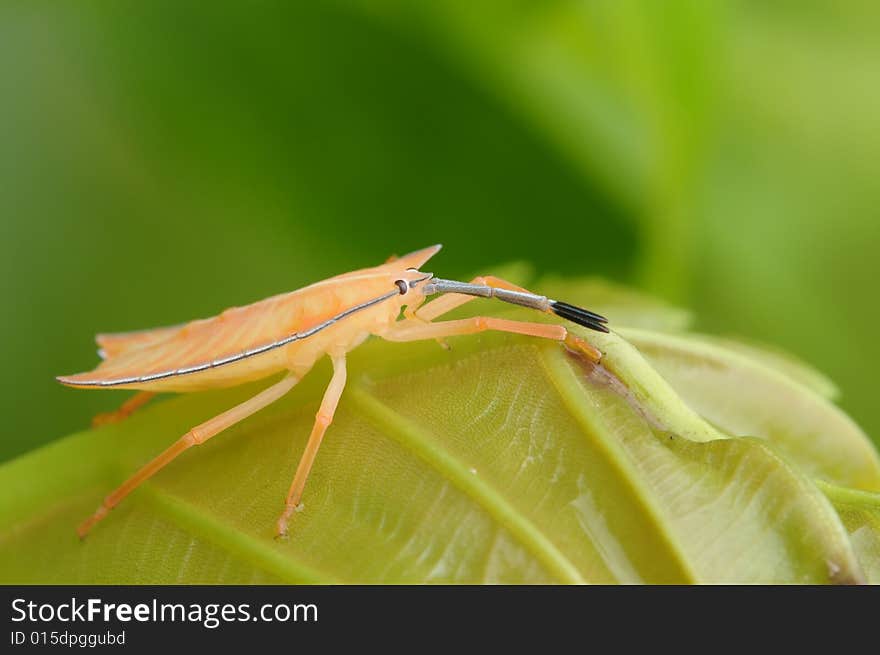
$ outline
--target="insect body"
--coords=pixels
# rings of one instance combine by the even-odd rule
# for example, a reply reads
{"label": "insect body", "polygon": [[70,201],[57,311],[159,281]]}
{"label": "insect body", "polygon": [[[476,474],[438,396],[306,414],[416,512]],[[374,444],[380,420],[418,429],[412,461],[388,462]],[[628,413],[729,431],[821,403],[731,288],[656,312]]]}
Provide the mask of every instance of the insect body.
{"label": "insect body", "polygon": [[[436,322],[431,321],[476,297],[492,298],[554,314],[592,329],[607,332],[606,319],[584,309],[543,297],[492,276],[480,277],[468,283],[439,279],[418,269],[440,249],[439,245],[419,250],[376,267],[343,274],[290,293],[278,295],[244,307],[229,309],[217,316],[177,326],[127,333],[97,335],[102,362],[94,371],[56,378],[71,387],[136,389],[142,391],[111,416],[98,417],[99,421],[123,418],[158,392],[189,392],[232,386],[286,372],[284,377],[249,400],[191,429],[104,499],[97,511],[77,528],[81,538],[122,499],[188,448],[202,443],[285,395],[325,353],[332,359],[333,373],[276,526],[278,535],[286,536],[290,517],[299,504],[308,475],[325,432],[331,422],[346,381],[346,354],[372,335],[398,342],[435,339],[490,330],[517,333],[556,340],[598,362],[601,355],[593,346],[558,325],[482,317]],[[446,294],[425,303],[427,296]]]}

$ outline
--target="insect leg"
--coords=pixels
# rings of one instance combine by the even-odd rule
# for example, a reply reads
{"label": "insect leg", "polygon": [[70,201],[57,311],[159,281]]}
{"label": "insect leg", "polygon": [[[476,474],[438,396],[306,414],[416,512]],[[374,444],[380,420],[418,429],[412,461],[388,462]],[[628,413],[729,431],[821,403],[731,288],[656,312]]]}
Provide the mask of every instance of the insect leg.
{"label": "insect leg", "polygon": [[95,524],[105,517],[109,511],[140,485],[189,448],[203,443],[225,429],[246,418],[280,398],[298,382],[299,378],[291,374],[280,381],[264,390],[252,398],[191,429],[168,448],[144,466],[108,496],[104,500],[95,513],[78,527],[77,532],[82,539]]}
{"label": "insect leg", "polygon": [[[422,322],[429,322],[440,316],[450,312],[459,307],[477,298],[476,297],[462,294],[450,293],[434,299],[412,311],[408,307],[403,316],[409,319],[415,319]],[[502,279],[490,275],[476,277],[469,283],[483,285],[515,291],[528,292],[528,290]],[[436,341],[448,351],[449,346],[445,340],[437,337]]]}
{"label": "insect leg", "polygon": [[550,339],[563,343],[571,349],[582,353],[595,362],[599,362],[603,354],[585,340],[570,333],[563,325],[538,323],[509,320],[491,317],[479,316],[470,318],[432,323],[422,323],[406,320],[395,323],[387,330],[379,335],[386,340],[399,342],[414,341],[477,333],[489,330],[513,333]]}
{"label": "insect leg", "polygon": [[[451,293],[443,295],[428,302],[415,311],[415,317],[426,321],[430,321],[459,307],[475,299],[477,297],[460,294]],[[528,290],[500,278],[492,276],[480,276],[471,280],[471,284],[475,284],[522,292],[528,292]]]}
{"label": "insect leg", "polygon": [[92,418],[92,426],[96,427],[112,423],[120,422],[151,400],[156,394],[155,392],[141,391],[124,402],[116,411],[98,414]]}
{"label": "insect leg", "polygon": [[288,531],[288,523],[293,513],[299,505],[307,479],[324,435],[332,420],[346,382],[346,360],[344,355],[332,357],[333,367],[333,376],[326,390],[312,430],[285,501],[285,508],[277,523],[277,535],[281,537],[286,536]]}

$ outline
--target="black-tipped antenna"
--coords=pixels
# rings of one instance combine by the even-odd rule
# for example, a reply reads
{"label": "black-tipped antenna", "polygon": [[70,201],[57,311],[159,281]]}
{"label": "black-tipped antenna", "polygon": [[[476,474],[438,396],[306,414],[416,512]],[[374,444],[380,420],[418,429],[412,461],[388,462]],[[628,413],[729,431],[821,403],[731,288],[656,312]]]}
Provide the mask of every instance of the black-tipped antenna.
{"label": "black-tipped antenna", "polygon": [[607,333],[610,331],[605,324],[608,320],[600,315],[585,309],[559,301],[551,301],[551,309],[556,315],[588,328],[598,331]]}
{"label": "black-tipped antenna", "polygon": [[494,287],[435,278],[428,281],[422,290],[425,296],[442,293],[456,293],[487,298],[496,298],[502,301],[538,310],[544,312],[551,312],[565,319],[593,330],[608,333],[607,318],[593,312],[570,304],[550,299],[546,297],[526,292],[515,291]]}

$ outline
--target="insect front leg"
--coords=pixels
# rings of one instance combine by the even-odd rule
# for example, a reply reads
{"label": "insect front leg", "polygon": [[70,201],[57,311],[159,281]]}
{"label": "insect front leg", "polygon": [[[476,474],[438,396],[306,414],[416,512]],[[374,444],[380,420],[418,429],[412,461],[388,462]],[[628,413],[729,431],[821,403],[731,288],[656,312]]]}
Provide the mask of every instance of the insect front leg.
{"label": "insect front leg", "polygon": [[378,336],[390,341],[403,342],[442,338],[477,333],[490,330],[519,334],[554,340],[562,343],[574,351],[584,354],[592,361],[598,363],[602,356],[601,352],[583,339],[571,333],[562,325],[518,321],[482,316],[470,318],[432,323],[420,323],[400,320]]}
{"label": "insect front leg", "polygon": [[264,390],[252,398],[193,428],[163,452],[144,466],[108,496],[104,500],[95,513],[78,527],[77,531],[80,538],[84,538],[94,525],[106,516],[108,512],[139,486],[189,448],[203,443],[225,429],[246,418],[278,399],[295,386],[299,378],[291,374],[280,381]]}
{"label": "insect front leg", "polygon": [[[404,313],[404,318],[424,323],[429,323],[436,318],[448,313],[469,302],[477,297],[460,294],[451,293],[434,299],[418,308],[412,309],[408,308]],[[471,280],[470,284],[484,285],[513,291],[528,292],[528,290],[502,279],[490,275],[488,276],[479,276]],[[445,349],[449,351],[450,347],[444,338],[437,338],[436,341]]]}
{"label": "insect front leg", "polygon": [[97,427],[108,424],[120,422],[129,416],[152,399],[157,393],[142,390],[124,402],[116,411],[98,414],[92,418],[92,426]]}
{"label": "insect front leg", "polygon": [[[413,313],[413,317],[429,322],[477,298],[476,297],[460,294],[450,293],[434,299],[423,305]],[[527,289],[497,277],[489,275],[474,278],[470,283],[514,291],[530,293]]]}

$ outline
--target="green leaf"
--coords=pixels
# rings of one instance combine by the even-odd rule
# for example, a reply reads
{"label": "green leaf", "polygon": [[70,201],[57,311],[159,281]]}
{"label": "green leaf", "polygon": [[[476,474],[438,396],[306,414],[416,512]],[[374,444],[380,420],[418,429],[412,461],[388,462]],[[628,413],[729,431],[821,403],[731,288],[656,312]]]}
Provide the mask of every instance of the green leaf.
{"label": "green leaf", "polygon": [[849,533],[851,542],[865,573],[866,580],[872,584],[880,584],[880,495],[871,493],[842,488],[821,482],[817,484],[831,501]]}
{"label": "green leaf", "polygon": [[[795,365],[772,368],[768,359],[681,334],[621,327],[620,334],[582,333],[605,353],[599,367],[551,343],[507,335],[487,334],[451,339],[451,352],[432,343],[393,344],[372,340],[351,354],[349,383],[307,486],[303,510],[294,516],[290,541],[273,540],[274,524],[330,372],[323,361],[289,396],[176,460],[127,499],[81,543],[73,530],[113,486],[182,432],[256,392],[262,385],[174,398],[145,409],[123,423],[71,436],[0,466],[0,582],[61,583],[455,582],[528,583],[853,582],[877,580],[879,527],[873,494],[843,487],[877,488],[877,458],[863,435],[820,394],[790,374]],[[593,293],[612,318],[638,325],[681,326],[670,308],[596,282],[567,281],[568,300]],[[534,314],[517,310],[504,315],[534,319]]]}
{"label": "green leaf", "polygon": [[691,336],[681,337],[625,328],[621,333],[634,344],[692,408],[717,427],[730,435],[751,435],[771,441],[807,474],[841,485],[870,490],[880,490],[880,460],[870,441],[854,422],[822,395],[829,390],[814,373],[792,361],[775,358],[773,353],[755,357],[758,350],[724,347],[721,343]]}

